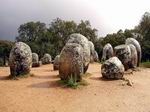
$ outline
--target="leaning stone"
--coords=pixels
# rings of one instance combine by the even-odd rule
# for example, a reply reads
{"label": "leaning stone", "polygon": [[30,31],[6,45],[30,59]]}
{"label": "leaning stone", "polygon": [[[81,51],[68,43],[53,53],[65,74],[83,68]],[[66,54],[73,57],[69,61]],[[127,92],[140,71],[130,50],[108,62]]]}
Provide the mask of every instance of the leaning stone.
{"label": "leaning stone", "polygon": [[10,70],[11,76],[16,76],[29,74],[32,64],[32,53],[30,47],[26,44],[22,42],[17,42],[13,47],[10,53],[9,60]]}
{"label": "leaning stone", "polygon": [[47,53],[45,54],[44,55],[42,59],[41,58],[42,64],[50,64],[52,60],[51,57],[51,55]]}
{"label": "leaning stone", "polygon": [[139,66],[139,64],[141,61],[141,47],[139,43],[136,39],[132,38],[127,38],[125,43],[128,45],[128,44],[132,44],[136,47],[138,58],[137,66]]}
{"label": "leaning stone", "polygon": [[54,70],[59,70],[59,61],[60,55],[57,55],[54,60],[53,67]]}
{"label": "leaning stone", "polygon": [[116,57],[113,57],[109,59],[104,62],[101,67],[101,72],[103,77],[109,79],[122,79],[124,74],[124,67],[120,60]]}
{"label": "leaning stone", "polygon": [[108,43],[103,47],[102,60],[103,61],[104,61],[112,57],[113,57],[114,53],[113,49],[110,43]]}
{"label": "leaning stone", "polygon": [[75,78],[77,80],[75,81],[80,81],[81,79],[81,74],[83,74],[83,49],[81,45],[80,44],[72,43],[68,43],[62,50],[60,54],[59,65],[59,73],[60,77],[62,80],[66,80],[70,78],[71,76]]}
{"label": "leaning stone", "polygon": [[40,66],[39,62],[39,58],[37,53],[32,53],[32,67],[39,67]]}
{"label": "leaning stone", "polygon": [[127,45],[121,45],[117,46],[114,48],[115,56],[119,58],[119,59],[122,63],[124,65],[125,69],[126,70],[130,68],[129,65],[131,58],[131,51],[129,46]]}
{"label": "leaning stone", "polygon": [[136,68],[137,66],[138,57],[136,48],[133,44],[129,44],[129,45],[131,52],[131,59],[129,65],[130,68]]}
{"label": "leaning stone", "polygon": [[89,43],[88,39],[84,36],[80,34],[76,33],[72,34],[71,34],[67,43],[67,44],[71,43],[75,43],[81,45],[81,46],[83,49],[83,60],[84,64],[83,62],[84,66],[84,74],[87,70],[90,62],[90,50]]}

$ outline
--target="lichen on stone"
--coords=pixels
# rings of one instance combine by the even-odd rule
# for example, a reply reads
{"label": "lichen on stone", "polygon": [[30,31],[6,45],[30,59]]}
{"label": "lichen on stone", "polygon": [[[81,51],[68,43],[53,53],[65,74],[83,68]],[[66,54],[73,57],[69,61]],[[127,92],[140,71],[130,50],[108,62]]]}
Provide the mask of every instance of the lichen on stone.
{"label": "lichen on stone", "polygon": [[9,60],[10,70],[11,76],[16,76],[29,74],[31,66],[32,66],[32,53],[30,47],[26,44],[22,42],[16,42],[12,49],[10,53]]}

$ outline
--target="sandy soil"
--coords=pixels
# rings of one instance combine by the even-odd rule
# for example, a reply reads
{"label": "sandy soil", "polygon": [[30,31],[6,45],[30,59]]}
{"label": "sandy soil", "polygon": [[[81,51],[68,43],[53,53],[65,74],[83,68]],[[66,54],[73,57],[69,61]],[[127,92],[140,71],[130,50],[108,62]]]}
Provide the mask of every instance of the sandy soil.
{"label": "sandy soil", "polygon": [[45,65],[41,67],[37,68],[32,68],[32,73],[36,76],[32,77],[24,78],[17,80],[8,80],[7,77],[10,73],[8,67],[1,67],[0,70],[0,112],[150,112],[150,69],[140,68],[140,71],[137,71],[132,74],[129,74],[125,76],[129,79],[134,83],[132,87],[124,84],[125,82],[121,80],[108,81],[101,78],[100,69],[100,64],[91,64],[88,70],[89,73],[94,74],[86,79],[89,84],[88,86],[80,87],[76,89],[65,88],[58,83],[59,78],[57,76],[59,71],[53,71],[52,65]]}

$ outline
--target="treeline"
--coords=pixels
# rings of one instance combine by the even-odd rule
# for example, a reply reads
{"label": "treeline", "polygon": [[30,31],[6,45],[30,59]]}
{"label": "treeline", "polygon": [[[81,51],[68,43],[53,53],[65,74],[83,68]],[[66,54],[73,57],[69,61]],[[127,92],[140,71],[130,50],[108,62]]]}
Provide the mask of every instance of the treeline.
{"label": "treeline", "polygon": [[2,40],[0,40],[0,66],[3,66],[8,64],[8,60],[10,51],[14,43],[10,41]]}
{"label": "treeline", "polygon": [[[140,42],[142,49],[142,61],[145,61],[150,60],[150,13],[146,12],[142,17],[140,22],[139,23],[134,29],[130,30],[126,29],[125,31],[120,30],[116,33],[106,35],[106,37],[98,37],[97,29],[93,28],[92,27],[89,21],[85,21],[81,20],[79,24],[74,21],[66,21],[59,18],[56,19],[52,21],[49,25],[50,26],[46,26],[46,24],[39,21],[37,22],[29,22],[21,25],[18,29],[18,36],[17,36],[15,41],[22,41],[26,43],[31,47],[32,51],[38,53],[40,58],[44,55],[44,53],[50,53],[53,59],[57,54],[59,54],[61,50],[65,44],[68,39],[69,35],[73,33],[79,33],[85,36],[91,41],[94,43],[96,51],[97,51],[100,59],[101,59],[103,46],[107,43],[109,43],[114,47],[118,45],[123,44],[125,43],[125,39],[131,37],[135,38]],[[7,62],[3,60],[8,60],[9,53],[11,48],[13,44],[13,42],[5,41],[0,41],[0,62],[1,60],[3,61],[3,65]]]}
{"label": "treeline", "polygon": [[78,24],[73,21],[67,21],[57,18],[50,23],[48,27],[47,27],[45,23],[37,22],[29,22],[22,25],[18,28],[18,32],[19,34],[17,38],[16,36],[16,41],[22,41],[26,43],[31,47],[32,51],[38,53],[40,58],[45,54],[43,53],[48,53],[52,55],[52,59],[53,58],[58,54],[59,54],[61,50],[65,44],[68,39],[69,35],[73,33],[80,33],[85,36],[90,40],[95,43],[97,40],[97,30],[94,28],[92,28],[89,21],[82,21]]}

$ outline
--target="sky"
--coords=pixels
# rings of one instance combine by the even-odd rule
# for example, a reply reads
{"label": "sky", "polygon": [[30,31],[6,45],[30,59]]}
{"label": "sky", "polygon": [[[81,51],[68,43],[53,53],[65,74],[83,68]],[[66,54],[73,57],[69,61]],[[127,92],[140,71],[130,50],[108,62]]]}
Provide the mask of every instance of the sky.
{"label": "sky", "polygon": [[142,16],[145,12],[150,12],[150,0],[0,0],[0,39],[10,40],[14,40],[17,35],[17,30],[20,25],[30,21],[39,21],[43,22],[47,24],[50,24],[50,22],[58,17],[64,20],[73,20],[77,22],[81,20],[89,20],[91,24],[94,28],[98,29],[98,32],[99,36],[104,36],[108,34],[117,32],[120,29],[131,29],[135,27],[139,22]]}

